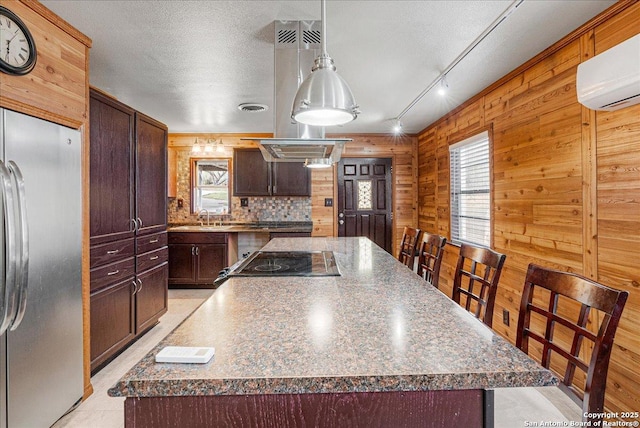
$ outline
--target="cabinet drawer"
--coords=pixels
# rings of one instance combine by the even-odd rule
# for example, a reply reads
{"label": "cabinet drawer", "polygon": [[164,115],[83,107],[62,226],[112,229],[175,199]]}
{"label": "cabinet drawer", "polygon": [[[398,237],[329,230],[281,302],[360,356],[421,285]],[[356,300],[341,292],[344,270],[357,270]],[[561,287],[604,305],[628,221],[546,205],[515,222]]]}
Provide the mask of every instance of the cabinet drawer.
{"label": "cabinet drawer", "polygon": [[142,254],[138,255],[136,259],[137,268],[137,272],[142,272],[165,262],[168,260],[168,247],[166,246],[156,250],[147,252]]}
{"label": "cabinet drawer", "polygon": [[167,245],[167,232],[161,232],[159,233],[142,236],[138,236],[136,241],[137,249],[137,254],[141,254],[147,252],[159,249]]}
{"label": "cabinet drawer", "polygon": [[130,277],[133,278],[135,271],[135,257],[131,257],[124,260],[101,267],[94,269],[90,271],[90,289],[92,292],[114,283],[122,281]]}
{"label": "cabinet drawer", "polygon": [[104,244],[93,246],[90,249],[90,268],[93,269],[101,266],[119,261],[134,255],[135,243],[133,238],[120,240]]}
{"label": "cabinet drawer", "polygon": [[171,232],[168,239],[170,244],[187,244],[210,243],[227,243],[227,233],[221,232]]}

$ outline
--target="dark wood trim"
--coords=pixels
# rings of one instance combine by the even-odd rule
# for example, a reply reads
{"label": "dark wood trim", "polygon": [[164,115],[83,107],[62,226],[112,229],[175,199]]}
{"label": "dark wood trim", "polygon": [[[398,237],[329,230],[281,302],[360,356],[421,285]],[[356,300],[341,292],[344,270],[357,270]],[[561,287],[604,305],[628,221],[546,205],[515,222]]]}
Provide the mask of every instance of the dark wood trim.
{"label": "dark wood trim", "polygon": [[309,426],[319,428],[390,427],[394,426],[427,428],[432,427],[486,427],[485,419],[487,400],[484,390],[442,390],[438,391],[412,391],[290,394],[150,397],[128,397],[125,402],[125,428],[189,427],[194,428],[234,426],[254,426],[283,428]]}

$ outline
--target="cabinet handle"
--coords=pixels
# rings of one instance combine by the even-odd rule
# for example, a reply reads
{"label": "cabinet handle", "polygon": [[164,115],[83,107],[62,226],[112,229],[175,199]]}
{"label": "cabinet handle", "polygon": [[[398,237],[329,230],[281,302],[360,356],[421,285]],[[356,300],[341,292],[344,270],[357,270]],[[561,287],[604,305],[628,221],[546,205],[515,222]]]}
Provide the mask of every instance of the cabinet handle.
{"label": "cabinet handle", "polygon": [[138,216],[137,221],[139,225],[138,227],[140,230],[143,226],[143,222],[141,218],[139,217]]}
{"label": "cabinet handle", "polygon": [[133,224],[133,232],[137,231],[138,229],[138,224],[136,219],[131,219],[131,221]]}
{"label": "cabinet handle", "polygon": [[138,286],[135,280],[133,281],[132,282],[132,283],[134,287],[132,294],[132,296],[136,294],[138,290]]}
{"label": "cabinet handle", "polygon": [[156,260],[160,257],[156,255],[157,256],[154,256],[150,257],[150,260]]}
{"label": "cabinet handle", "polygon": [[119,253],[120,250],[118,249],[114,250],[110,250],[106,252],[106,254],[111,255],[113,255]]}
{"label": "cabinet handle", "polygon": [[149,244],[150,243],[151,244],[159,242],[159,238],[154,239],[150,240]]}
{"label": "cabinet handle", "polygon": [[199,255],[199,247],[195,247],[195,255]]}
{"label": "cabinet handle", "polygon": [[119,273],[119,270],[114,270],[116,271],[108,272],[107,275],[110,276],[115,275]]}
{"label": "cabinet handle", "polygon": [[141,279],[138,278],[137,281],[139,283],[139,287],[137,291],[138,292],[140,292],[141,291],[143,287],[143,283]]}
{"label": "cabinet handle", "polygon": [[191,254],[194,255],[195,255],[195,248],[193,245],[191,248]]}

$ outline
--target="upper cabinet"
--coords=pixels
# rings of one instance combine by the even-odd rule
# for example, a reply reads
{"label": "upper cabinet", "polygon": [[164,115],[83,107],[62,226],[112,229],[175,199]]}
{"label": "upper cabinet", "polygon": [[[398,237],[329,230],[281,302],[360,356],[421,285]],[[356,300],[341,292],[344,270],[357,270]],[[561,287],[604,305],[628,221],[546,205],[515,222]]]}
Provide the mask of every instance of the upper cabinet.
{"label": "upper cabinet", "polygon": [[91,143],[90,158],[90,234],[92,242],[115,240],[134,236],[134,146],[135,111],[127,106],[91,89],[90,106],[90,139]]}
{"label": "upper cabinet", "polygon": [[311,196],[311,185],[310,172],[302,162],[266,162],[259,149],[234,149],[233,196]]}
{"label": "upper cabinet", "polygon": [[167,127],[163,124],[136,111],[136,179],[136,218],[138,234],[144,234],[158,232],[166,230],[167,220]]}
{"label": "upper cabinet", "polygon": [[90,160],[90,226],[91,244],[116,240],[134,236],[162,231],[166,229],[167,219],[166,203],[167,199],[167,126],[97,91],[92,89],[90,93],[90,137],[91,143]]}

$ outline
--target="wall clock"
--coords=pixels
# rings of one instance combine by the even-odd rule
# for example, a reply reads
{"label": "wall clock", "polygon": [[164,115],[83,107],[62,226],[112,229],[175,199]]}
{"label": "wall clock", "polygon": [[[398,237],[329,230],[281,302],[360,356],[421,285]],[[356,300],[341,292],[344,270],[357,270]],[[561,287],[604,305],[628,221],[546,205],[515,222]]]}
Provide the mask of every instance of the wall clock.
{"label": "wall clock", "polygon": [[34,68],[36,61],[36,47],[33,37],[26,26],[19,17],[5,7],[0,6],[0,71],[14,75],[24,75],[30,72]]}

